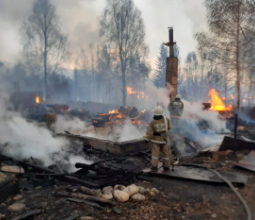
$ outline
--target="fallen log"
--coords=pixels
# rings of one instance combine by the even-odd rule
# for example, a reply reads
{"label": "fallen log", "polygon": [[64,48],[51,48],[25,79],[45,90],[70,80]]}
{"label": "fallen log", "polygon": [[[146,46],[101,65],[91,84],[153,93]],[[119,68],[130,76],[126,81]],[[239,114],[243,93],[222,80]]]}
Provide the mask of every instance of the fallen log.
{"label": "fallen log", "polygon": [[14,218],[12,219],[15,220],[20,220],[27,219],[33,216],[41,213],[41,210],[31,210],[33,211],[29,211],[21,215]]}
{"label": "fallen log", "polygon": [[95,196],[89,196],[79,193],[62,192],[56,192],[55,194],[56,196],[69,197],[75,197],[75,198],[87,200],[101,203],[112,205],[114,205],[114,203],[106,199],[94,197]]}
{"label": "fallen log", "polygon": [[94,207],[101,210],[103,210],[106,209],[99,205],[100,204],[90,202],[83,200],[71,198],[67,198],[67,200],[72,202],[81,203],[88,205],[92,207]]}

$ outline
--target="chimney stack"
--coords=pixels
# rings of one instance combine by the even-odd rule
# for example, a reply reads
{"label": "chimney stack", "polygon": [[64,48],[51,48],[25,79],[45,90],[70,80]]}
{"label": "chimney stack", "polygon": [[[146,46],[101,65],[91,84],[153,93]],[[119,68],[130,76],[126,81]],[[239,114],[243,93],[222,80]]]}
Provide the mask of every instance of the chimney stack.
{"label": "chimney stack", "polygon": [[169,47],[169,57],[167,58],[166,65],[166,83],[170,84],[174,90],[170,95],[170,101],[173,101],[175,98],[177,94],[178,84],[178,58],[174,57],[174,46],[176,43],[175,41],[174,43],[173,29],[171,26],[169,29],[169,42],[164,44]]}
{"label": "chimney stack", "polygon": [[173,29],[171,26],[169,29],[169,51],[170,57],[174,57],[174,44],[175,44],[173,40]]}

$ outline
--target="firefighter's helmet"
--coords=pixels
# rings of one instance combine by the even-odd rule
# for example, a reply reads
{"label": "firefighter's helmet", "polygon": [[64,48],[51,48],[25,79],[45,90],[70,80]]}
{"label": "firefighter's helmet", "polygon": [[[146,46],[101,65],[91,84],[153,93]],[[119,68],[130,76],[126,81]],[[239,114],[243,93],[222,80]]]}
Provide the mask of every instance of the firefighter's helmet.
{"label": "firefighter's helmet", "polygon": [[182,98],[180,94],[177,94],[176,97],[177,98],[181,99]]}
{"label": "firefighter's helmet", "polygon": [[159,106],[155,109],[154,114],[155,116],[159,116],[163,115],[163,110],[161,106]]}

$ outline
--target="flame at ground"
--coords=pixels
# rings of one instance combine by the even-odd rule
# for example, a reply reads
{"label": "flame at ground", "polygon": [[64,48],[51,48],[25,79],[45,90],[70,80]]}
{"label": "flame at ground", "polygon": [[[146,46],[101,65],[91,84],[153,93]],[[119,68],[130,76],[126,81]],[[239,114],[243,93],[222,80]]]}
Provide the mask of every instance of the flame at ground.
{"label": "flame at ground", "polygon": [[40,104],[40,97],[38,96],[36,96],[35,102],[38,104]]}
{"label": "flame at ground", "polygon": [[[101,125],[99,126],[108,125],[123,125],[125,120],[128,118],[131,120],[130,121],[131,123],[135,125],[143,125],[149,126],[145,123],[141,123],[143,122],[138,118],[145,113],[145,109],[140,112],[136,117],[130,119],[129,116],[122,113],[119,110],[115,109],[113,110],[112,110],[107,113],[103,113],[99,114],[99,116],[108,117],[108,120],[110,121],[105,121],[102,123],[100,122]],[[130,107],[125,108],[128,110],[132,110],[132,107],[128,106]],[[98,123],[98,120],[94,119],[93,122],[94,123]]]}
{"label": "flame at ground", "polygon": [[111,114],[118,113],[121,113],[117,110],[113,110],[108,112]]}
{"label": "flame at ground", "polygon": [[209,92],[209,94],[211,98],[211,107],[210,109],[218,111],[231,111],[232,109],[232,105],[230,105],[226,107],[224,103],[215,89],[211,89]]}

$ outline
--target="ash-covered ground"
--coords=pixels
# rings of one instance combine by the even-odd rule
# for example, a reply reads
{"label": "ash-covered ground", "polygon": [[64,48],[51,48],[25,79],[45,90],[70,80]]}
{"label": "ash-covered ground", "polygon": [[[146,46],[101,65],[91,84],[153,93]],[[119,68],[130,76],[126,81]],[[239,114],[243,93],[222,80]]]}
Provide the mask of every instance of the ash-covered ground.
{"label": "ash-covered ground", "polygon": [[[156,219],[160,220],[167,219],[192,219],[196,220],[203,219],[246,219],[246,215],[243,207],[235,195],[226,185],[218,184],[205,183],[161,177],[146,176],[144,180],[141,179],[133,180],[131,182],[146,189],[150,189],[155,188],[159,190],[159,194],[151,195],[145,193],[145,201],[135,201],[131,199],[124,203],[118,202],[112,198],[113,205],[99,203],[103,210],[91,206],[87,204],[79,203],[72,201],[68,201],[66,197],[57,196],[56,192],[61,194],[81,186],[80,184],[64,180],[60,177],[52,176],[21,175],[16,175],[17,183],[16,193],[10,196],[0,204],[0,212],[3,219],[13,219],[23,213],[33,210],[40,210],[40,213],[30,218],[37,220],[46,219],[51,219],[62,220],[72,216],[74,217],[69,219],[116,219],[120,220],[147,219]],[[183,159],[182,162],[186,162],[200,164],[206,164],[209,168],[213,168],[219,171],[231,171],[243,174],[248,176],[248,184],[244,187],[238,187],[238,190],[248,203],[254,215],[255,194],[251,192],[255,191],[255,177],[254,173],[233,168],[232,167],[237,161],[246,155],[249,151],[244,151],[239,153],[231,152],[222,154],[216,153],[187,160]],[[141,157],[129,156],[120,163],[116,162],[107,162],[117,168],[119,164],[127,167],[140,168],[146,165],[146,161],[141,159]],[[24,204],[20,211],[11,211],[10,206],[16,203]],[[95,160],[99,154],[92,152],[87,154],[90,158],[95,153]],[[1,157],[1,164],[4,165],[7,161]],[[29,173],[37,171],[33,168],[30,168]],[[12,164],[14,162],[9,160],[8,164]]]}

